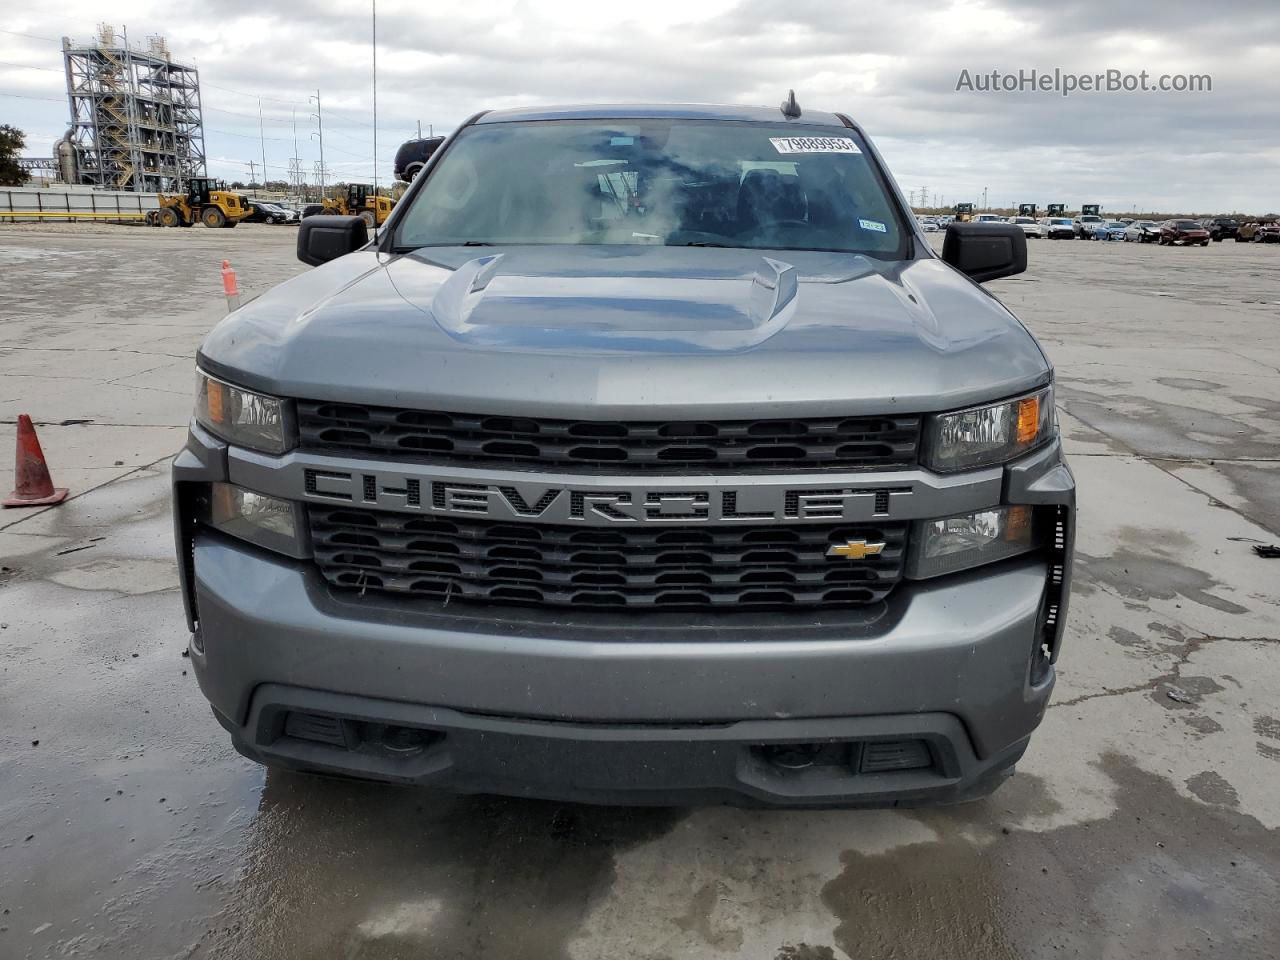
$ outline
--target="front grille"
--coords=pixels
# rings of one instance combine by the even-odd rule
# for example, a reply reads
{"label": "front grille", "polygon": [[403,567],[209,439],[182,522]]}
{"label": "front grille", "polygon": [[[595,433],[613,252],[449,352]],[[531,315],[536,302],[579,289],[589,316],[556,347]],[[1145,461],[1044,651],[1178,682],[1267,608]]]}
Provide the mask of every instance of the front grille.
{"label": "front grille", "polygon": [[[310,508],[309,513],[315,559],[326,580],[335,587],[361,592],[372,590],[449,602],[509,603],[551,607],[657,610],[844,607],[870,604],[883,599],[902,577],[907,524],[755,526],[590,528],[481,520],[445,519],[349,508]],[[856,561],[827,555],[828,548],[852,540],[885,544],[881,554]]]}
{"label": "front grille", "polygon": [[397,459],[459,464],[502,463],[560,467],[589,466],[614,473],[636,468],[706,472],[782,469],[825,470],[897,469],[916,465],[921,419],[917,416],[792,418],[715,421],[589,421],[422,411],[344,403],[300,400],[297,404],[300,442],[303,449],[392,455]]}

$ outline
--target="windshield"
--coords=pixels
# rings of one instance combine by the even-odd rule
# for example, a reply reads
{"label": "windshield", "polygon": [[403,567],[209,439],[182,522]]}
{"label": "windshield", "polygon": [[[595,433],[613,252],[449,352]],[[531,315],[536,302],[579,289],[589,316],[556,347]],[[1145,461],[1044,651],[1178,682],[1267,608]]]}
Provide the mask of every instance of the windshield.
{"label": "windshield", "polygon": [[527,244],[713,246],[855,252],[892,260],[904,257],[906,235],[882,178],[855,131],[839,128],[740,122],[639,119],[478,124],[465,129],[445,152],[405,214],[395,237],[396,247]]}
{"label": "windshield", "polygon": [[1102,222],[1102,218],[1092,215],[1085,215],[1080,217],[1081,222]]}
{"label": "windshield", "polygon": [[1176,226],[1181,229],[1202,229],[1201,225],[1195,221],[1186,220],[1176,221]]}
{"label": "windshield", "polygon": [[1053,225],[1070,225],[1072,221],[1070,219],[1062,218],[1056,218],[1049,221]]}

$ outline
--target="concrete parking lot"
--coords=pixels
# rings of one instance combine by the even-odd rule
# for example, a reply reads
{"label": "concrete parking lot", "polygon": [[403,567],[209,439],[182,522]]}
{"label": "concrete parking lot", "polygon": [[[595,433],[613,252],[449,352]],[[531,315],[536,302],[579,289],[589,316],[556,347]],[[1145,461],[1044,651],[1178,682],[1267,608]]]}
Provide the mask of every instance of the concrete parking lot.
{"label": "concrete parking lot", "polygon": [[1017,776],[986,802],[920,811],[752,811],[733,809],[611,809],[436,793],[267,772],[234,754],[190,676],[171,542],[166,461],[180,444],[191,407],[193,352],[205,331],[224,313],[218,265],[230,257],[250,295],[298,272],[291,229],[249,225],[230,231],[0,226],[0,482],[8,492],[16,414],[33,415],[56,478],[75,498],[56,509],[0,512],[0,956],[288,958],[577,958],[815,960],[826,958],[1275,957],[1280,922],[1280,561],[1256,556],[1254,544],[1280,542],[1280,247],[1228,243],[1192,248],[1033,240],[1027,274],[989,285],[1038,335],[1057,367],[1060,418],[1080,490],[1077,579],[1055,701]]}

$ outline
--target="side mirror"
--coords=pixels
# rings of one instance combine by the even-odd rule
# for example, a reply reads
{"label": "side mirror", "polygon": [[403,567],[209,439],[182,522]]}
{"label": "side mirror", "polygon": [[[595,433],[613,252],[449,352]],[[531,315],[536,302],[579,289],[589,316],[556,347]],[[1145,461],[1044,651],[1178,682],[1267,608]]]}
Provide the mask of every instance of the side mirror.
{"label": "side mirror", "polygon": [[1024,272],[1027,265],[1027,238],[1021,227],[1013,224],[991,223],[954,223],[949,226],[944,240],[942,260],[979,283]]}
{"label": "side mirror", "polygon": [[300,261],[313,266],[317,266],[350,253],[366,245],[369,239],[368,229],[364,220],[356,216],[314,215],[301,220],[297,240],[297,256]]}

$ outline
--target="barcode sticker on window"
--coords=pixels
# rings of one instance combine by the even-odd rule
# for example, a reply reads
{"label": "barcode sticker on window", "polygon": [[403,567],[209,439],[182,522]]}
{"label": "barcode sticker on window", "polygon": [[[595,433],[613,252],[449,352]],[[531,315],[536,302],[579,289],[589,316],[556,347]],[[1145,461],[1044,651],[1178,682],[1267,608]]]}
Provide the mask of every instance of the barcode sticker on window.
{"label": "barcode sticker on window", "polygon": [[790,137],[788,138],[769,138],[771,142],[779,154],[832,153],[861,154],[859,148],[852,139],[837,137]]}

